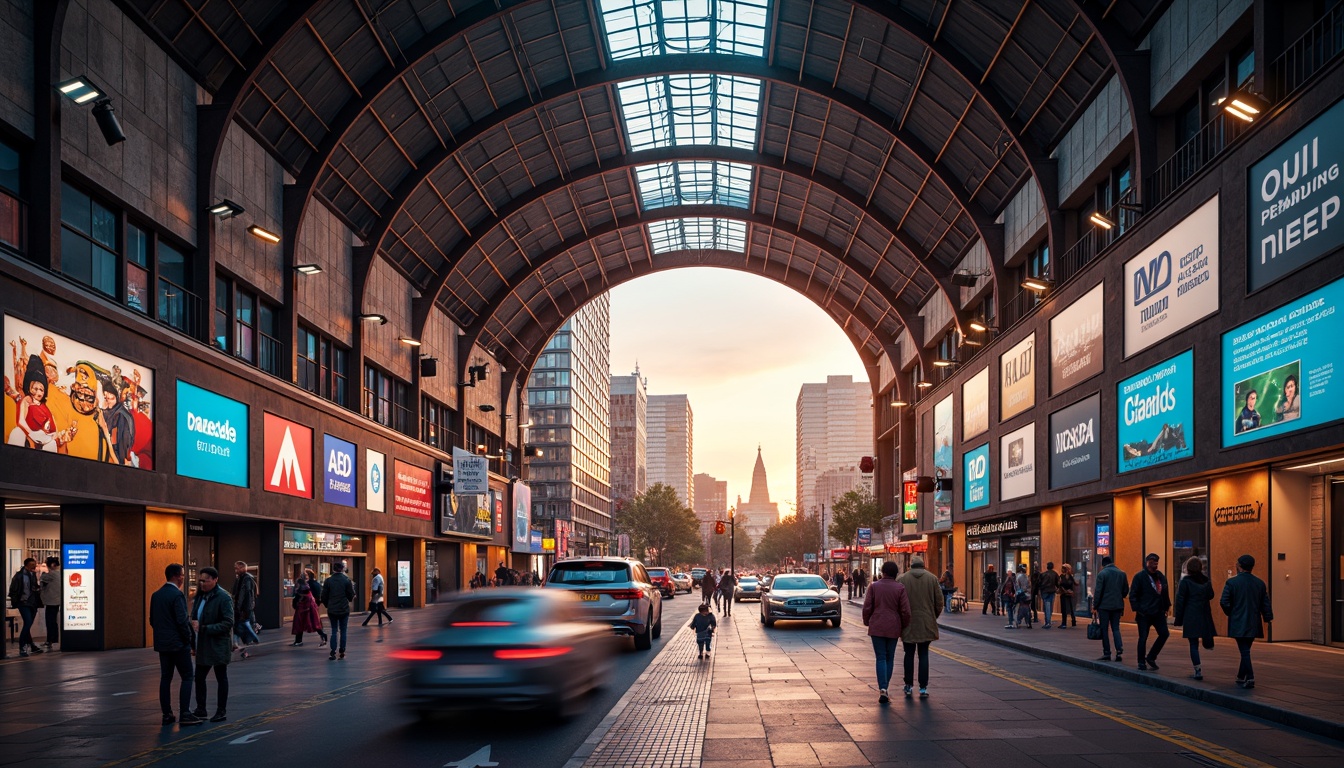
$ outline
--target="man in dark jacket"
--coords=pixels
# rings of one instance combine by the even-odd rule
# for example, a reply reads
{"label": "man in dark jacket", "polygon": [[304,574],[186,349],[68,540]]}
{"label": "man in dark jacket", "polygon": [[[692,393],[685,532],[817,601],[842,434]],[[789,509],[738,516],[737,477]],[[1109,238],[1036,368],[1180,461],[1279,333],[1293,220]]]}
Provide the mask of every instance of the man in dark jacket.
{"label": "man in dark jacket", "polygon": [[31,631],[38,609],[42,606],[39,580],[36,572],[37,560],[31,557],[24,560],[22,568],[12,578],[8,593],[12,609],[19,611],[22,621],[22,626],[19,637],[19,656],[24,657],[44,652],[32,641]]}
{"label": "man in dark jacket", "polygon": [[1254,639],[1264,636],[1262,621],[1273,622],[1273,612],[1265,583],[1251,573],[1256,561],[1250,554],[1244,554],[1237,559],[1238,574],[1226,582],[1220,600],[1220,606],[1228,618],[1228,636],[1236,641],[1241,657],[1236,683],[1241,687],[1254,689],[1255,685],[1250,653]]}
{"label": "man in dark jacket", "polygon": [[192,657],[194,640],[183,587],[185,582],[183,565],[174,563],[165,568],[166,583],[151,596],[149,618],[153,634],[153,648],[159,654],[161,671],[159,693],[164,725],[171,725],[175,720],[170,696],[173,674],[175,670],[181,679],[179,691],[180,726],[200,725],[203,721],[191,712],[191,697],[193,678]]}
{"label": "man in dark jacket", "polygon": [[735,575],[730,569],[724,568],[719,581],[719,588],[722,598],[723,610],[724,616],[730,616],[735,593],[735,589],[737,582]]}
{"label": "man in dark jacket", "polygon": [[982,578],[982,616],[992,610],[994,616],[999,615],[999,581],[994,564],[989,564]]}
{"label": "man in dark jacket", "polygon": [[1101,621],[1102,627],[1103,656],[1098,661],[1111,661],[1110,637],[1113,636],[1115,645],[1115,662],[1122,662],[1122,641],[1119,624],[1129,586],[1128,578],[1124,571],[1114,565],[1112,557],[1107,556],[1102,559],[1103,567],[1097,574],[1093,595],[1093,616]]}
{"label": "man in dark jacket", "polygon": [[198,571],[198,589],[192,611],[192,628],[196,635],[196,659],[195,682],[196,705],[195,716],[202,719],[206,718],[206,679],[213,668],[218,687],[216,714],[210,718],[211,722],[221,722],[227,719],[226,709],[229,688],[227,667],[232,655],[231,647],[234,612],[232,600],[228,592],[218,586],[219,574],[215,568],[206,566]]}
{"label": "man in dark jacket", "polygon": [[[1156,553],[1149,553],[1145,559],[1145,569],[1134,576],[1129,589],[1129,603],[1135,612],[1138,631],[1138,669],[1142,671],[1149,668],[1158,670],[1156,659],[1169,637],[1166,615],[1172,604],[1166,576],[1158,569],[1160,558]],[[1150,629],[1155,630],[1157,637],[1151,649],[1147,650],[1147,642]]]}
{"label": "man in dark jacket", "polygon": [[257,592],[256,580],[248,570],[248,564],[243,561],[235,561],[235,580],[232,590],[232,598],[235,610],[235,619],[234,632],[244,659],[249,655],[246,645],[260,643],[253,626],[253,622]]}
{"label": "man in dark jacket", "polygon": [[1043,628],[1051,628],[1054,603],[1058,592],[1059,574],[1055,570],[1053,562],[1048,562],[1046,571],[1040,574],[1037,584],[1037,588],[1041,597],[1042,607],[1045,617]]}
{"label": "man in dark jacket", "polygon": [[353,583],[345,573],[346,566],[344,562],[333,563],[333,575],[323,583],[321,593],[321,603],[326,606],[331,626],[331,637],[329,659],[334,660],[345,657],[348,621],[356,595]]}

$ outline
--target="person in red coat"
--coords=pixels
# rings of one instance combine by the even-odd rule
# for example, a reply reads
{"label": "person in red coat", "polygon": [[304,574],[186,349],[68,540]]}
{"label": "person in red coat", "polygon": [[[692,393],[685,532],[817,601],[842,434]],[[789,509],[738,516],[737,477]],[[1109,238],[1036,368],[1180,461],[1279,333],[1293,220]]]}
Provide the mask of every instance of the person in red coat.
{"label": "person in red coat", "polygon": [[313,592],[313,587],[316,583],[315,578],[309,570],[309,579],[299,579],[295,588],[296,596],[293,604],[295,611],[292,624],[292,634],[296,637],[293,646],[301,646],[303,634],[307,632],[316,632],[321,640],[319,647],[326,644],[327,637],[323,630],[318,607]]}
{"label": "person in red coat", "polygon": [[889,704],[888,688],[893,672],[897,643],[912,619],[911,607],[905,587],[896,581],[900,570],[895,563],[888,561],[881,566],[882,578],[874,583],[867,589],[862,610],[862,619],[872,640],[876,661],[876,670],[879,693],[879,703]]}

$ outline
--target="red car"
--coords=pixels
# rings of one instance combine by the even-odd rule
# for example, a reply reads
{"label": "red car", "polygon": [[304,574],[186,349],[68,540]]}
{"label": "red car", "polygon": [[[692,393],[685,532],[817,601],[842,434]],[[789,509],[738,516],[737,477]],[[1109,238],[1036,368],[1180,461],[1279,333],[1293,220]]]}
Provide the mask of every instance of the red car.
{"label": "red car", "polygon": [[650,579],[650,583],[659,589],[664,598],[672,599],[675,595],[675,587],[671,577],[670,569],[661,567],[650,567],[646,569]]}

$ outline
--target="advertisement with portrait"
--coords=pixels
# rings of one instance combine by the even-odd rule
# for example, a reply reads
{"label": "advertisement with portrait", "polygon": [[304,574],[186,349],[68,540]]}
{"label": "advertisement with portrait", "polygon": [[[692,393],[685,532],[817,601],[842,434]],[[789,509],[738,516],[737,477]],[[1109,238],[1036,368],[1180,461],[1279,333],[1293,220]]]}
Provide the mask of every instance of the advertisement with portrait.
{"label": "advertisement with portrait", "polygon": [[1339,216],[1344,182],[1340,177],[1340,164],[1344,157],[1344,102],[1337,103],[1250,168],[1247,191],[1248,261],[1248,292],[1253,292],[1334,251],[1344,244],[1344,222],[1332,221]]}
{"label": "advertisement with portrait", "polygon": [[1222,379],[1224,389],[1222,415],[1222,445],[1228,447],[1333,422],[1344,417],[1344,386],[1334,380],[1335,366],[1341,362],[1341,341],[1344,337],[1344,279],[1338,280],[1222,335]]}
{"label": "advertisement with portrait", "polygon": [[386,456],[382,453],[366,448],[366,468],[365,473],[366,495],[366,510],[378,512],[385,512],[386,484]]}
{"label": "advertisement with portrait", "polygon": [[150,470],[154,469],[154,372],[147,368],[6,314],[2,328],[10,363],[4,370],[4,433],[6,445]]}
{"label": "advertisement with portrait", "polygon": [[952,445],[953,413],[953,397],[949,395],[934,406],[933,415],[934,474],[935,479],[933,530],[951,529],[952,487],[951,483],[953,454]]}
{"label": "advertisement with portrait", "polygon": [[440,533],[461,535],[475,538],[492,539],[491,510],[488,488],[485,493],[468,495],[457,493],[457,474],[461,465],[457,463],[439,462],[439,476],[445,484],[450,478],[453,484],[451,492],[438,493],[440,500]]}
{"label": "advertisement with portrait", "polygon": [[178,379],[176,389],[176,453],[177,475],[248,488],[249,460],[249,410],[247,405]]}
{"label": "advertisement with portrait", "polygon": [[433,502],[432,496],[433,479],[431,471],[399,460],[393,460],[393,511],[396,515],[428,521],[432,520]]}
{"label": "advertisement with portrait", "polygon": [[962,388],[963,398],[963,440],[968,440],[988,430],[989,426],[989,371],[987,366],[964,383]]}
{"label": "advertisement with portrait", "polygon": [[63,631],[96,631],[96,570],[95,545],[91,543],[82,544],[62,544],[62,574],[65,581],[63,588]]}
{"label": "advertisement with portrait", "polygon": [[529,485],[519,481],[512,484],[513,523],[512,540],[512,551],[516,553],[529,553],[533,552],[530,536],[531,524],[531,491]]}
{"label": "advertisement with portrait", "polygon": [[1000,420],[1005,421],[1035,406],[1035,353],[1034,348],[1035,334],[1034,332],[1000,356],[1001,381],[1000,388],[1001,412]]}
{"label": "advertisement with portrait", "polygon": [[352,443],[325,433],[323,437],[324,472],[323,501],[349,507],[356,507],[356,486],[355,469],[356,446]]}
{"label": "advertisement with portrait", "polygon": [[304,498],[312,498],[313,442],[311,429],[269,413],[263,413],[264,467],[264,489],[271,492]]}
{"label": "advertisement with portrait", "polygon": [[1035,424],[1033,422],[1000,438],[1000,480],[1001,500],[1005,501],[1031,495],[1035,492],[1034,458],[1035,454],[1034,439]]}
{"label": "advertisement with portrait", "polygon": [[1049,421],[1051,461],[1050,467],[1049,488],[1056,489],[1099,480],[1101,475],[1100,428],[1101,399],[1099,393],[1051,414]]}
{"label": "advertisement with portrait", "polygon": [[1217,311],[1219,306],[1219,197],[1216,195],[1124,265],[1124,355],[1128,357],[1172,335]]}
{"label": "advertisement with portrait", "polygon": [[1193,456],[1194,413],[1193,370],[1193,350],[1189,350],[1123,381],[1117,387],[1119,412],[1117,416],[1118,450],[1118,472],[1123,473]]}
{"label": "advertisement with portrait", "polygon": [[990,493],[991,487],[989,467],[989,444],[987,443],[963,454],[964,471],[963,480],[963,510],[972,510],[988,506],[991,498]]}
{"label": "advertisement with portrait", "polygon": [[1104,371],[1104,346],[1103,337],[1104,297],[1103,284],[1100,284],[1053,317],[1050,322],[1051,356],[1051,393],[1056,395]]}

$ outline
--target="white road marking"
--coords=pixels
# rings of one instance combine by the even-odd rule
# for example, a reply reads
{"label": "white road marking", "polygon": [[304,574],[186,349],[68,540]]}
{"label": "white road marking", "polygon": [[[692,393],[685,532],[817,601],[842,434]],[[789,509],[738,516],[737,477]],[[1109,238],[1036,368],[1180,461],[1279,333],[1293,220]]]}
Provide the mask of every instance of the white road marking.
{"label": "white road marking", "polygon": [[474,753],[458,761],[446,763],[442,768],[490,768],[498,765],[498,763],[491,761],[491,745],[486,745]]}
{"label": "white road marking", "polygon": [[249,744],[256,741],[261,737],[274,731],[270,730],[263,730],[261,731],[256,731],[245,735],[228,742],[231,745],[238,745]]}

